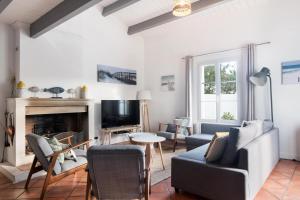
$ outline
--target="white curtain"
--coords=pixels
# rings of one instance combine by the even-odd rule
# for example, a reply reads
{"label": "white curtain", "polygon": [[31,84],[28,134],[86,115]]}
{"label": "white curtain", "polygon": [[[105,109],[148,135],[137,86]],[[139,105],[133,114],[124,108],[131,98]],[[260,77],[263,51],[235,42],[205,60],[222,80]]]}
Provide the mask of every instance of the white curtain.
{"label": "white curtain", "polygon": [[249,80],[249,78],[254,72],[256,60],[256,45],[254,44],[250,44],[247,46],[247,50],[246,55],[247,53],[246,60],[246,79],[243,80],[246,80],[245,86],[246,84],[246,111],[244,117],[244,119],[248,121],[250,120],[254,120],[255,118],[255,113],[254,86]]}
{"label": "white curtain", "polygon": [[193,121],[192,118],[192,112],[193,108],[192,103],[192,73],[193,57],[191,56],[186,56],[185,58],[186,76],[186,117],[189,117],[191,122]]}

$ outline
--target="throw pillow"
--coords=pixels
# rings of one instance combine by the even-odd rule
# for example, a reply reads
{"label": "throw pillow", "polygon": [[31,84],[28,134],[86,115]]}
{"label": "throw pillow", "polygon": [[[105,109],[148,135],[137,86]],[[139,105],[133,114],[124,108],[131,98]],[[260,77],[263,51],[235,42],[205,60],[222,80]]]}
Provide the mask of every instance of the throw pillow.
{"label": "throw pillow", "polygon": [[[50,138],[45,137],[45,138],[49,144],[51,148],[54,152],[62,151],[63,149],[63,148],[61,144],[57,139],[57,138],[54,137]],[[61,164],[63,164],[65,158],[64,157],[64,153],[60,153],[58,156],[57,161]]]}
{"label": "throw pillow", "polygon": [[217,161],[221,158],[227,143],[228,135],[229,137],[229,132],[217,132],[214,137],[215,139],[212,141],[208,150],[206,153],[205,157],[207,162],[212,162]]}
{"label": "throw pillow", "polygon": [[[71,150],[64,152],[64,158],[69,160],[73,160],[73,161],[77,162],[77,157],[73,149],[69,149]],[[67,144],[63,144],[62,142],[62,145],[63,149],[66,149],[70,147],[71,146]]]}
{"label": "throw pillow", "polygon": [[175,133],[176,133],[176,128],[177,128],[175,124],[168,124],[166,131],[166,132]]}
{"label": "throw pillow", "polygon": [[224,135],[224,136],[229,135],[229,132],[216,132],[213,137],[210,143],[209,144],[209,145],[205,154],[204,157],[206,157],[211,148],[212,145],[218,136],[220,137]]}
{"label": "throw pillow", "polygon": [[222,156],[220,164],[222,165],[229,166],[233,165],[236,159],[238,150],[239,150],[245,146],[252,141],[255,137],[257,132],[257,127],[252,124],[248,125],[249,126],[238,128],[231,128],[230,131],[227,144],[225,148],[223,156]]}
{"label": "throw pillow", "polygon": [[264,133],[263,129],[264,123],[264,121],[260,120],[255,120],[251,121],[243,121],[242,126],[243,127],[245,127],[251,125],[256,126],[257,131],[255,137],[259,137],[260,136]]}

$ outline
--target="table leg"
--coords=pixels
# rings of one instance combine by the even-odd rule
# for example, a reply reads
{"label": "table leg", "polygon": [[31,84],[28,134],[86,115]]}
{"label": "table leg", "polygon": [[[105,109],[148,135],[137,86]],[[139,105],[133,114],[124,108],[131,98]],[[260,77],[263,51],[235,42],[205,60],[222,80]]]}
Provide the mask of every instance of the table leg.
{"label": "table leg", "polygon": [[164,171],[165,169],[165,167],[163,159],[162,150],[161,144],[159,141],[158,144],[160,155],[163,168]]}
{"label": "table leg", "polygon": [[147,144],[146,147],[145,154],[146,152],[146,167],[150,169],[151,163],[151,156],[152,158],[151,151],[151,144]]}

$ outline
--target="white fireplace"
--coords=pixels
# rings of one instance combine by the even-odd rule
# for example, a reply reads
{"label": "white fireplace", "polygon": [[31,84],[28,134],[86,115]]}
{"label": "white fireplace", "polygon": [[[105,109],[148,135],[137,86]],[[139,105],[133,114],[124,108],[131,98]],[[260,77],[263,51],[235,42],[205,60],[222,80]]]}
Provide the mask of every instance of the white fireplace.
{"label": "white fireplace", "polygon": [[[94,104],[92,100],[74,99],[38,99],[31,98],[27,99],[17,98],[11,98],[7,100],[7,111],[13,114],[15,130],[15,134],[13,144],[9,147],[6,148],[5,159],[9,164],[16,167],[27,164],[32,162],[34,155],[27,152],[25,136],[26,134],[34,132],[39,133],[45,130],[50,132],[61,131],[75,131],[81,129],[85,135],[85,139],[92,139],[94,136]],[[65,127],[61,124],[52,126],[58,126],[52,130],[47,130],[52,127],[51,122],[56,120],[57,116],[60,116],[59,121],[64,121],[60,119],[65,117],[67,121],[71,122],[78,119],[78,124],[74,123]],[[41,124],[44,118],[47,121],[48,125]]]}

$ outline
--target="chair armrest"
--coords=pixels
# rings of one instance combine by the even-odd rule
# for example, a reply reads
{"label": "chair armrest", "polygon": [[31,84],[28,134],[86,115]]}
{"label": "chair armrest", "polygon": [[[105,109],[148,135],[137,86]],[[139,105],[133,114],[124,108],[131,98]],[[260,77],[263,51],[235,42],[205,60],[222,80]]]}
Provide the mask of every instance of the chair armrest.
{"label": "chair armrest", "polygon": [[59,155],[61,153],[63,153],[75,148],[77,148],[81,146],[87,145],[89,144],[91,140],[89,140],[84,142],[83,142],[79,144],[72,146],[61,151],[57,151],[52,154],[51,154],[48,156],[46,157],[49,158]]}
{"label": "chair armrest", "polygon": [[67,143],[71,145],[71,140],[73,137],[73,135],[69,135],[71,136],[68,136],[64,138],[57,140],[60,142],[67,140],[69,142]]}

